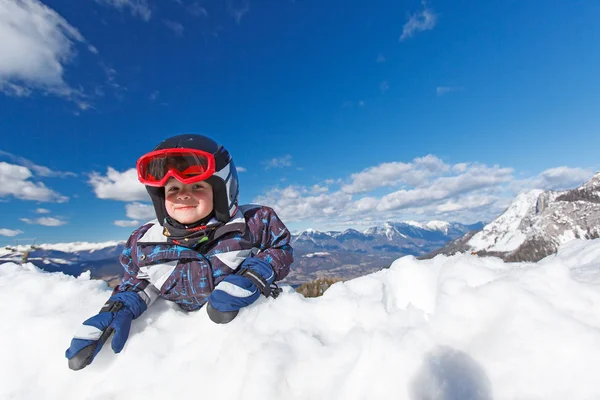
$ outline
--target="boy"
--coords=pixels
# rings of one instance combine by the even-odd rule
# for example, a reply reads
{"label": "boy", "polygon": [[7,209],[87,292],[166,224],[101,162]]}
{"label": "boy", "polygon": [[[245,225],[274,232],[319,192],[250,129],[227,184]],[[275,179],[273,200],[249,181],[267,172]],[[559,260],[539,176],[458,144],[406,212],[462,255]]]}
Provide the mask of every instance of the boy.
{"label": "boy", "polygon": [[71,369],[77,370],[89,365],[113,331],[112,349],[116,354],[122,350],[128,337],[132,320],[138,317],[159,297],[175,302],[186,311],[196,311],[206,303],[209,317],[216,323],[229,323],[241,309],[253,303],[261,295],[276,297],[281,290],[273,283],[286,277],[293,259],[289,232],[272,209],[264,206],[238,206],[238,182],[236,170],[228,151],[207,137],[189,134],[172,137],[162,142],[151,152],[141,157],[137,163],[138,178],[145,186],[152,200],[157,218],[134,231],[130,237],[120,258],[125,272],[121,283],[97,315],[85,321],[76,333],[66,353]]}

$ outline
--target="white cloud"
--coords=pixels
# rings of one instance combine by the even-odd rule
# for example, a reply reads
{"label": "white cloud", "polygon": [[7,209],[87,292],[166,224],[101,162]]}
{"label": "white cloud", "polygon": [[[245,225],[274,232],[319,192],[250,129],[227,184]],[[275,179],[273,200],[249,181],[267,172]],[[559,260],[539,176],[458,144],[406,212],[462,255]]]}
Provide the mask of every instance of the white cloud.
{"label": "white cloud", "polygon": [[20,220],[28,224],[36,224],[46,226],[60,226],[66,224],[66,221],[51,217],[42,217],[37,219],[21,218]]}
{"label": "white cloud", "polygon": [[571,168],[564,166],[548,169],[539,174],[539,175],[535,180],[533,184],[534,188],[549,190],[572,189],[584,183],[592,177],[594,171],[577,168]]}
{"label": "white cloud", "polygon": [[121,227],[136,227],[140,226],[140,222],[136,220],[117,220],[113,222],[114,224],[115,225]]}
{"label": "white cloud", "polygon": [[329,192],[329,188],[327,186],[323,186],[316,184],[311,187],[311,193],[316,194]]}
{"label": "white cloud", "polygon": [[126,214],[128,218],[136,220],[150,220],[156,218],[154,208],[151,204],[147,204],[135,202],[126,205]]}
{"label": "white cloud", "polygon": [[452,172],[457,173],[462,173],[466,171],[469,165],[469,163],[457,163],[459,164],[454,164],[452,167]]}
{"label": "white cloud", "polygon": [[296,186],[290,186],[282,189],[275,188],[268,191],[266,195],[258,197],[254,202],[261,204],[265,204],[273,207],[280,216],[286,220],[299,220],[323,218],[325,215],[323,211],[327,209],[330,214],[335,212],[341,213],[351,200],[351,196],[340,191],[330,194],[321,193],[316,195],[309,189]]}
{"label": "white cloud", "polygon": [[69,199],[48,188],[42,182],[33,182],[30,180],[33,176],[30,170],[25,167],[4,162],[0,162],[0,198],[11,195],[22,200],[31,200],[45,202],[64,202]]}
{"label": "white cloud", "polygon": [[240,173],[247,172],[247,169],[243,167],[236,167],[237,172]]}
{"label": "white cloud", "polygon": [[0,81],[0,91],[5,93],[7,95],[17,97],[26,97],[32,94],[32,90],[26,87],[16,84],[9,82],[4,82]]}
{"label": "white cloud", "polygon": [[183,25],[180,23],[173,21],[169,20],[165,20],[164,23],[167,27],[173,31],[176,36],[182,37],[185,29]]}
{"label": "white cloud", "polygon": [[449,221],[455,221],[465,223],[472,223],[481,221],[488,222],[492,220],[502,213],[508,206],[514,197],[503,197],[496,195],[488,195],[483,191],[476,191],[465,195],[460,195],[442,202],[422,207],[415,207],[404,210],[403,214],[414,218],[417,216],[422,220],[430,220],[435,219]]}
{"label": "white cloud", "polygon": [[133,201],[148,200],[148,195],[146,189],[138,180],[136,170],[132,168],[122,173],[117,171],[111,167],[108,167],[106,177],[94,172],[90,175],[88,183],[92,186],[97,197],[101,199],[108,199],[124,201],[128,202]]}
{"label": "white cloud", "polygon": [[417,186],[425,182],[428,177],[448,171],[450,167],[437,157],[432,155],[428,155],[424,157],[416,158],[410,163],[397,162],[383,163],[377,166],[368,168],[359,173],[351,174],[352,182],[342,187],[343,191],[352,194],[366,192],[381,187],[395,186],[401,183]]}
{"label": "white cloud", "polygon": [[16,236],[23,233],[23,231],[19,230],[14,230],[2,228],[1,230],[0,228],[0,235],[5,236],[11,237]]}
{"label": "white cloud", "polygon": [[463,88],[462,87],[448,86],[440,86],[436,87],[436,92],[437,96],[441,96],[440,97],[451,92],[458,91],[462,90]]}
{"label": "white cloud", "polygon": [[492,196],[478,195],[473,195],[469,196],[464,196],[460,198],[454,198],[442,203],[435,206],[435,210],[439,213],[443,213],[456,212],[470,209],[474,209],[482,207],[488,207],[497,201],[497,197]]}
{"label": "white cloud", "polygon": [[39,208],[35,210],[35,213],[40,214],[45,214],[50,213],[50,210],[42,208]]}
{"label": "white cloud", "polygon": [[75,47],[76,42],[85,43],[85,39],[76,28],[71,25],[55,11],[36,0],[3,0],[0,4],[0,52],[0,90],[10,95],[25,96],[31,93],[32,89],[37,89],[79,102],[84,96],[80,90],[71,88],[64,80],[65,65],[69,63],[76,54]]}
{"label": "white cloud", "polygon": [[349,179],[328,179],[321,183],[307,186],[293,186],[269,188],[263,195],[252,200],[257,203],[272,206],[286,223],[301,223],[309,220],[313,226],[338,228],[345,226],[369,226],[391,220],[408,220],[412,219],[427,220],[438,219],[468,223],[491,220],[502,213],[520,191],[534,188],[551,189],[570,189],[578,186],[591,178],[593,174],[591,170],[564,167],[552,168],[528,179],[515,179],[514,169],[495,165],[491,166],[475,162],[465,162],[449,164],[432,154],[405,162],[392,162],[380,164],[350,175]]}
{"label": "white cloud", "polygon": [[263,164],[265,164],[267,169],[272,168],[281,168],[288,167],[292,166],[292,156],[290,155],[286,155],[284,156],[279,158],[275,158],[270,160],[264,161]]}
{"label": "white cloud", "polygon": [[149,21],[151,17],[152,12],[148,4],[147,0],[96,0],[97,3],[116,8],[121,11],[128,9],[134,17],[138,17],[145,21]]}
{"label": "white cloud", "polygon": [[385,211],[396,210],[425,205],[450,198],[471,191],[501,184],[508,182],[513,179],[511,168],[489,167],[482,165],[473,166],[463,174],[451,177],[440,177],[433,181],[430,185],[409,190],[401,190],[384,196],[376,208],[380,211]]}
{"label": "white cloud", "polygon": [[419,32],[433,29],[437,22],[437,15],[423,3],[423,10],[412,15],[410,17],[403,27],[402,34],[398,40],[403,41],[413,36],[417,32]]}
{"label": "white cloud", "polygon": [[59,177],[63,178],[72,177],[76,177],[77,174],[70,172],[65,172],[61,171],[53,170],[47,167],[38,165],[31,161],[23,157],[17,156],[11,153],[1,150],[0,151],[0,156],[3,156],[15,163],[26,167],[37,175],[43,177]]}
{"label": "white cloud", "polygon": [[[503,200],[510,197],[509,186],[514,180],[512,169],[473,163],[448,164],[432,154],[422,157],[416,158],[410,163],[398,162],[384,163],[351,175],[351,182],[345,185],[339,180],[328,179],[326,183],[305,187],[297,186],[269,189],[265,195],[254,199],[255,202],[273,206],[286,222],[309,221],[332,226],[375,224],[387,220],[412,219],[416,214],[425,219],[436,219],[445,218],[452,221],[475,222],[481,220],[487,220],[501,212],[506,204]],[[381,192],[387,189],[388,193],[370,194],[364,197],[359,194],[375,191]],[[329,185],[339,184],[341,189],[332,191]],[[389,192],[390,188],[402,184],[402,189]]]}

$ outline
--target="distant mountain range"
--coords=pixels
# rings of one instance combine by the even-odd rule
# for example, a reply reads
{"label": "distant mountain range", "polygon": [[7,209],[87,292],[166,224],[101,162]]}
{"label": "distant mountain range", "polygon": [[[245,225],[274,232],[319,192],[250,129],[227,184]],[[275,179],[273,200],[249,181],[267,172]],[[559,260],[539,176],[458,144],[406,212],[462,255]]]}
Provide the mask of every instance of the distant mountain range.
{"label": "distant mountain range", "polygon": [[458,252],[469,252],[482,256],[497,256],[506,261],[537,261],[556,252],[560,245],[576,238],[585,239],[594,239],[600,237],[600,173],[596,173],[588,182],[575,189],[560,191],[547,191],[535,190],[519,195],[502,215],[487,225],[479,232],[469,234],[450,242],[446,246],[423,257],[429,258],[439,254],[454,254]]}
{"label": "distant mountain range", "polygon": [[394,260],[405,255],[421,255],[443,246],[448,242],[474,230],[479,230],[485,225],[481,223],[469,225],[439,221],[424,223],[407,221],[409,222],[387,222],[380,226],[372,227],[362,232],[354,229],[349,229],[342,232],[334,231],[322,232],[310,229],[294,235],[292,239],[295,261],[287,281],[293,284],[302,283],[320,277],[331,277],[349,279],[389,267]]}
{"label": "distant mountain range", "polygon": [[[332,277],[348,279],[363,275],[389,266],[396,259],[405,255],[421,255],[443,246],[449,241],[461,237],[467,232],[481,229],[484,224],[465,225],[440,221],[422,223],[410,222],[388,222],[380,226],[372,227],[364,231],[349,229],[342,232],[334,231],[322,232],[310,229],[292,235],[292,244],[295,260],[290,274],[284,283],[295,285],[321,277]],[[29,261],[48,272],[60,271],[75,277],[89,269],[93,278],[103,279],[115,284],[122,273],[118,258],[124,247],[124,242],[48,244],[35,246],[32,250],[27,246],[7,247],[0,250],[0,262],[7,261],[20,262],[24,251],[30,250]]]}

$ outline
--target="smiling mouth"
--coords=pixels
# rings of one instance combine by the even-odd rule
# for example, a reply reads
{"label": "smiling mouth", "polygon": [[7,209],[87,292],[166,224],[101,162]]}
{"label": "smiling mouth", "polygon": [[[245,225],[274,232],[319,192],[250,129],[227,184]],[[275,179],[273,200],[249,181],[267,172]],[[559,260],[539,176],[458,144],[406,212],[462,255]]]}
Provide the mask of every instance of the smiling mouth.
{"label": "smiling mouth", "polygon": [[184,207],[179,207],[175,209],[177,210],[182,210],[193,209],[197,207],[195,206],[182,206]]}

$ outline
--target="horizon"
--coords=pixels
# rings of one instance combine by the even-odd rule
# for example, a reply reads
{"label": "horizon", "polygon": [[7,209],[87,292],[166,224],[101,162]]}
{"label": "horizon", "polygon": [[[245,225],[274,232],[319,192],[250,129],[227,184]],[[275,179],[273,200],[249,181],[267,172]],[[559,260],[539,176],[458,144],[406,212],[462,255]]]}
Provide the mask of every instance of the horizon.
{"label": "horizon", "polygon": [[[352,228],[346,228],[343,230],[332,230],[322,231],[310,227],[305,229],[294,231],[290,230],[290,234],[294,236],[298,236],[305,232],[334,233],[343,233],[349,230],[354,230],[364,234],[370,229],[381,227],[385,224],[405,224],[424,229],[436,230],[435,228],[427,227],[427,224],[432,223],[439,222],[451,224],[456,223],[466,226],[480,224],[486,224],[486,221],[479,221],[472,224],[463,224],[459,222],[451,221],[447,221],[433,220],[425,222],[407,221],[386,221],[379,225],[374,225],[364,229],[360,230]],[[40,242],[36,243],[37,238],[15,238],[14,243],[8,243],[0,244],[0,246],[20,249],[21,248],[26,249],[32,246],[57,245],[90,245],[95,248],[95,245],[102,245],[111,246],[116,244],[114,243],[125,243],[128,239],[116,239],[99,242],[80,241],[64,242]],[[24,243],[22,244],[18,242],[21,241],[29,242],[32,244]]]}
{"label": "horizon", "polygon": [[560,2],[541,8],[533,4],[445,4],[441,2],[341,2],[289,1],[267,6],[254,1],[202,2],[191,0],[99,0],[73,3],[67,0],[8,0],[0,12],[0,133],[0,245],[12,245],[18,240],[37,237],[38,243],[106,242],[126,240],[133,229],[156,217],[145,189],[136,179],[135,161],[166,137],[184,133],[204,133],[229,149],[240,174],[240,204],[258,203],[273,207],[292,233],[312,228],[321,231],[363,230],[389,222],[440,220],[468,224],[496,219],[522,191],[571,189],[589,180],[600,168],[596,149],[600,147],[598,105],[600,29],[593,18],[600,10],[598,1]]}

